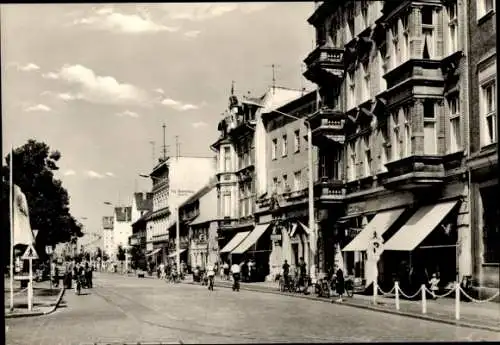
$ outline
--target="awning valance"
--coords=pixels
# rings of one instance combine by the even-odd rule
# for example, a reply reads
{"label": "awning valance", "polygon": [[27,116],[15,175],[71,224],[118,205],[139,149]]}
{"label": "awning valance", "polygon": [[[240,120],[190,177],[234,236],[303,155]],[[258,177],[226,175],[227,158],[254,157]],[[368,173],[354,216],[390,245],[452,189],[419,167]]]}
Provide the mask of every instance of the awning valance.
{"label": "awning valance", "polygon": [[294,237],[296,231],[298,226],[298,223],[293,223],[292,226],[289,236],[292,237]]}
{"label": "awning valance", "polygon": [[220,253],[226,253],[230,252],[238,246],[250,233],[250,231],[245,231],[247,232],[242,232],[236,233],[234,237],[226,244],[222,250],[220,250]]}
{"label": "awning valance", "polygon": [[307,235],[311,235],[311,229],[310,229],[301,222],[298,222],[304,230],[305,231]]}
{"label": "awning valance", "polygon": [[455,206],[459,202],[455,200],[421,207],[408,221],[384,246],[384,250],[405,251],[412,251],[431,233]]}
{"label": "awning valance", "polygon": [[377,213],[374,217],[364,228],[342,251],[366,251],[369,245],[369,241],[373,236],[374,231],[376,231],[378,236],[382,236],[396,220],[400,217],[404,210],[405,209],[393,209],[395,210],[384,211]]}
{"label": "awning valance", "polygon": [[146,257],[155,255],[161,251],[162,249],[160,248],[158,248],[154,250],[149,253],[148,253],[145,255]]}
{"label": "awning valance", "polygon": [[269,228],[270,224],[257,224],[254,229],[251,232],[231,253],[232,254],[243,254],[253,245],[257,242],[259,238],[263,235],[265,231]]}
{"label": "awning valance", "polygon": [[[170,254],[168,257],[173,258],[171,257],[176,257],[177,253],[177,251],[174,251],[176,252]],[[185,249],[181,249],[179,252],[179,254],[181,254],[185,251],[187,250]]]}

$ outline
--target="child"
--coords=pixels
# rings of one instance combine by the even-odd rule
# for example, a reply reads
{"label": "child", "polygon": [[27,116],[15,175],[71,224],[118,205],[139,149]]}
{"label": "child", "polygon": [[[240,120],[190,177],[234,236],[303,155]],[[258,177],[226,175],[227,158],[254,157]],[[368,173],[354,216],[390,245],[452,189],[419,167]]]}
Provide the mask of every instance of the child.
{"label": "child", "polygon": [[433,299],[437,299],[437,298],[436,294],[439,289],[438,285],[440,281],[437,277],[436,273],[433,273],[432,276],[431,280],[429,281],[430,287],[433,297]]}

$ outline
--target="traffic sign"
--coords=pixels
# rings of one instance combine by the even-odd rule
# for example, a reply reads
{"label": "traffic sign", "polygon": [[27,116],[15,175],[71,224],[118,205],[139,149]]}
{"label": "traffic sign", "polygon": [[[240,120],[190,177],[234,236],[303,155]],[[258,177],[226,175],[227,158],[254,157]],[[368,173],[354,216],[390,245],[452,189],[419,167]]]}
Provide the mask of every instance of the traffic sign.
{"label": "traffic sign", "polygon": [[373,236],[370,240],[370,244],[369,249],[371,256],[377,260],[378,260],[383,251],[383,242],[382,238],[378,235],[376,231],[374,231]]}
{"label": "traffic sign", "polygon": [[49,245],[45,247],[45,250],[48,255],[51,255],[53,253],[53,249],[52,246]]}
{"label": "traffic sign", "polygon": [[38,259],[38,256],[36,251],[32,244],[30,244],[24,253],[22,257],[23,260],[36,259]]}

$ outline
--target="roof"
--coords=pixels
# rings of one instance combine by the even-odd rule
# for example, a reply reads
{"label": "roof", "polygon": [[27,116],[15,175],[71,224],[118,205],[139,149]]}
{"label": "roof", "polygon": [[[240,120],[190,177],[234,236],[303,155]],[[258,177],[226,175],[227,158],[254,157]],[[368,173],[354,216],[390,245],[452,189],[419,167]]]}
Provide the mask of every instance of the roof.
{"label": "roof", "polygon": [[137,210],[142,211],[148,211],[152,209],[152,198],[153,194],[151,193],[144,193],[140,192],[138,193],[134,193],[135,202]]}
{"label": "roof", "polygon": [[187,205],[199,199],[203,196],[207,194],[209,191],[215,187],[217,180],[216,176],[212,176],[214,177],[211,177],[208,183],[196,192],[180,205],[180,207]]}
{"label": "roof", "polygon": [[132,207],[130,206],[127,206],[123,207],[115,207],[116,221],[119,222],[127,222],[131,221]]}
{"label": "roof", "polygon": [[142,222],[146,222],[148,217],[154,212],[151,210],[149,210],[146,212],[138,219],[132,224],[132,228],[133,227]]}

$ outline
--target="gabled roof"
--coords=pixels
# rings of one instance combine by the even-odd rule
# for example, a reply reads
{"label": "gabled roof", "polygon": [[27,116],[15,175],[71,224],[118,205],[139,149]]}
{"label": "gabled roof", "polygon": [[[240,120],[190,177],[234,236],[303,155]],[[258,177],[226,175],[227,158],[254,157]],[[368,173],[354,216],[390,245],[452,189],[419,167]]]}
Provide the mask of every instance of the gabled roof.
{"label": "gabled roof", "polygon": [[206,185],[196,192],[180,205],[180,207],[187,205],[199,199],[203,196],[205,195],[216,186],[217,180],[216,176],[212,176]]}

